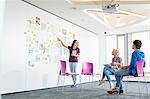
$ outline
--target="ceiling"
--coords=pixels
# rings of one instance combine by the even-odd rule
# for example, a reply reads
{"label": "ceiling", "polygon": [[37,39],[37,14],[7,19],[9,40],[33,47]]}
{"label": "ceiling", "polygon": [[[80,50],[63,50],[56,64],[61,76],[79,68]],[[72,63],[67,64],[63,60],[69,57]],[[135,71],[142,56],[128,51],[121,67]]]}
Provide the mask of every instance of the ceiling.
{"label": "ceiling", "polygon": [[[111,0],[65,0],[73,4],[89,4],[98,3],[99,4],[106,1],[109,2],[113,1]],[[112,0],[120,4],[145,4],[150,3],[150,0]]]}
{"label": "ceiling", "polygon": [[[120,14],[106,13],[102,12],[102,4],[104,4],[104,1],[110,2],[110,0],[64,0],[22,0],[29,3],[54,14],[60,17],[81,27],[93,32],[95,34],[102,34],[105,32],[107,32],[109,34],[126,33],[142,31],[146,30],[150,30],[150,0],[116,0],[113,2],[110,3],[120,4],[117,10],[117,13],[126,13],[124,14]],[[94,12],[89,10],[97,10]]]}

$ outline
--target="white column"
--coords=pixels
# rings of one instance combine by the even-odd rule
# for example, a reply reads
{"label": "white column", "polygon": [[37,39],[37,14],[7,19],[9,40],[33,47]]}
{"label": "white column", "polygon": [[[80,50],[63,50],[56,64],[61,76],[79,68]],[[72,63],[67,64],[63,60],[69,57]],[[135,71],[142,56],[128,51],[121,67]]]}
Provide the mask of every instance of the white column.
{"label": "white column", "polygon": [[103,71],[103,64],[106,63],[106,43],[107,45],[106,40],[106,35],[99,35],[99,69],[101,74]]}
{"label": "white column", "polygon": [[128,47],[128,42],[129,44],[128,39],[128,34],[125,34],[125,39],[124,44],[125,42],[124,46],[125,50],[124,51],[124,60],[125,58],[124,62],[126,62],[124,64],[125,66],[128,65],[128,56],[129,58],[128,53],[129,55],[128,50],[129,50]]}
{"label": "white column", "polygon": [[[3,22],[4,18],[4,14],[5,4],[5,0],[0,0],[0,47],[2,43],[2,38],[3,28],[3,24],[4,20]],[[1,73],[1,60],[0,63],[0,82],[2,80]],[[1,96],[2,90],[0,89],[0,99],[3,98]],[[1,59],[1,48],[0,50],[0,61]],[[0,84],[0,88],[1,88],[1,82]]]}
{"label": "white column", "polygon": [[130,60],[131,59],[132,51],[132,34],[128,34],[127,36],[128,40],[127,44],[128,48],[127,46],[128,50],[127,54],[128,56],[127,59],[128,57],[127,61],[129,65],[130,63],[129,59]]}

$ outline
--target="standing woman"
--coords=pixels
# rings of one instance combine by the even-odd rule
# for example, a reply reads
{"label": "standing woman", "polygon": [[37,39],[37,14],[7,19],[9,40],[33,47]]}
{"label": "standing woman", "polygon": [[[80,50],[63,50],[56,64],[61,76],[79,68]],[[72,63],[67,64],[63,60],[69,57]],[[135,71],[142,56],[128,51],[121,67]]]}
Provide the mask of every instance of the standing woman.
{"label": "standing woman", "polygon": [[[80,43],[76,40],[73,41],[71,46],[67,46],[67,45],[63,43],[61,39],[57,38],[59,42],[60,41],[62,45],[62,46],[69,49],[69,64],[71,73],[76,73],[77,63],[78,65],[78,59],[80,56],[80,49],[78,48],[79,44]],[[71,86],[71,87],[75,87],[76,85],[76,75],[72,75],[72,79],[74,84],[72,85]]]}

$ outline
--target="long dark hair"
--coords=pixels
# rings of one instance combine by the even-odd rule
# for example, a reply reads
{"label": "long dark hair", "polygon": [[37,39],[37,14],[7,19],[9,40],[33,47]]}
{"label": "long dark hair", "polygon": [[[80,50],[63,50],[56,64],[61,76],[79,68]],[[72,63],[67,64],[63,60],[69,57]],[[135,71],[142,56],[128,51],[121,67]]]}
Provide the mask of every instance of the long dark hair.
{"label": "long dark hair", "polygon": [[79,40],[73,40],[71,47],[72,49],[74,44],[74,43]]}

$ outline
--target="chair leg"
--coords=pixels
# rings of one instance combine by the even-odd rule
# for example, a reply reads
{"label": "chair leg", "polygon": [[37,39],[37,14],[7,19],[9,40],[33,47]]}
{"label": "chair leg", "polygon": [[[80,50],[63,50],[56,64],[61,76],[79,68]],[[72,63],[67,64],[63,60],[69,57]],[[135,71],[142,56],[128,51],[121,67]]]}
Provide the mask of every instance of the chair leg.
{"label": "chair leg", "polygon": [[59,88],[60,79],[60,75],[58,76],[57,85],[57,92]]}
{"label": "chair leg", "polygon": [[93,74],[92,76],[92,83],[93,81]]}
{"label": "chair leg", "polygon": [[92,74],[92,84],[91,84],[93,87],[93,78],[94,76]]}
{"label": "chair leg", "polygon": [[64,75],[63,80],[62,86],[63,84],[62,88],[62,92],[64,89],[64,85],[65,81],[65,77]]}
{"label": "chair leg", "polygon": [[146,87],[147,96],[148,98],[148,86],[147,81],[145,76],[144,78],[145,81],[146,85],[145,83]]}
{"label": "chair leg", "polygon": [[[127,93],[128,89],[128,85],[129,81],[128,83],[129,78],[130,77],[126,76],[126,79],[125,84],[126,82],[125,87],[125,93]],[[125,96],[126,96],[126,95],[125,94]]]}
{"label": "chair leg", "polygon": [[[138,85],[139,93],[139,98],[141,99],[141,95],[140,86]],[[137,77],[138,79],[137,83],[138,81],[138,84],[139,84],[140,84],[139,77]]]}
{"label": "chair leg", "polygon": [[79,82],[81,85],[81,75],[79,75]]}
{"label": "chair leg", "polygon": [[127,93],[128,89],[128,77],[126,77],[126,90],[125,90]]}
{"label": "chair leg", "polygon": [[81,75],[79,75],[79,80],[80,86],[81,88],[80,89],[82,88],[81,79]]}
{"label": "chair leg", "polygon": [[90,74],[89,76],[89,83],[90,81]]}
{"label": "chair leg", "polygon": [[58,87],[60,80],[60,76],[58,76],[57,85]]}
{"label": "chair leg", "polygon": [[91,82],[90,76],[91,75],[87,75],[89,76],[89,83],[91,88],[91,83],[90,80]]}
{"label": "chair leg", "polygon": [[61,79],[60,84],[61,90],[62,92],[63,82],[63,76],[60,76],[60,81]]}
{"label": "chair leg", "polygon": [[93,81],[93,75],[89,75],[90,77],[90,84],[92,89],[92,87],[93,83],[92,85]]}

